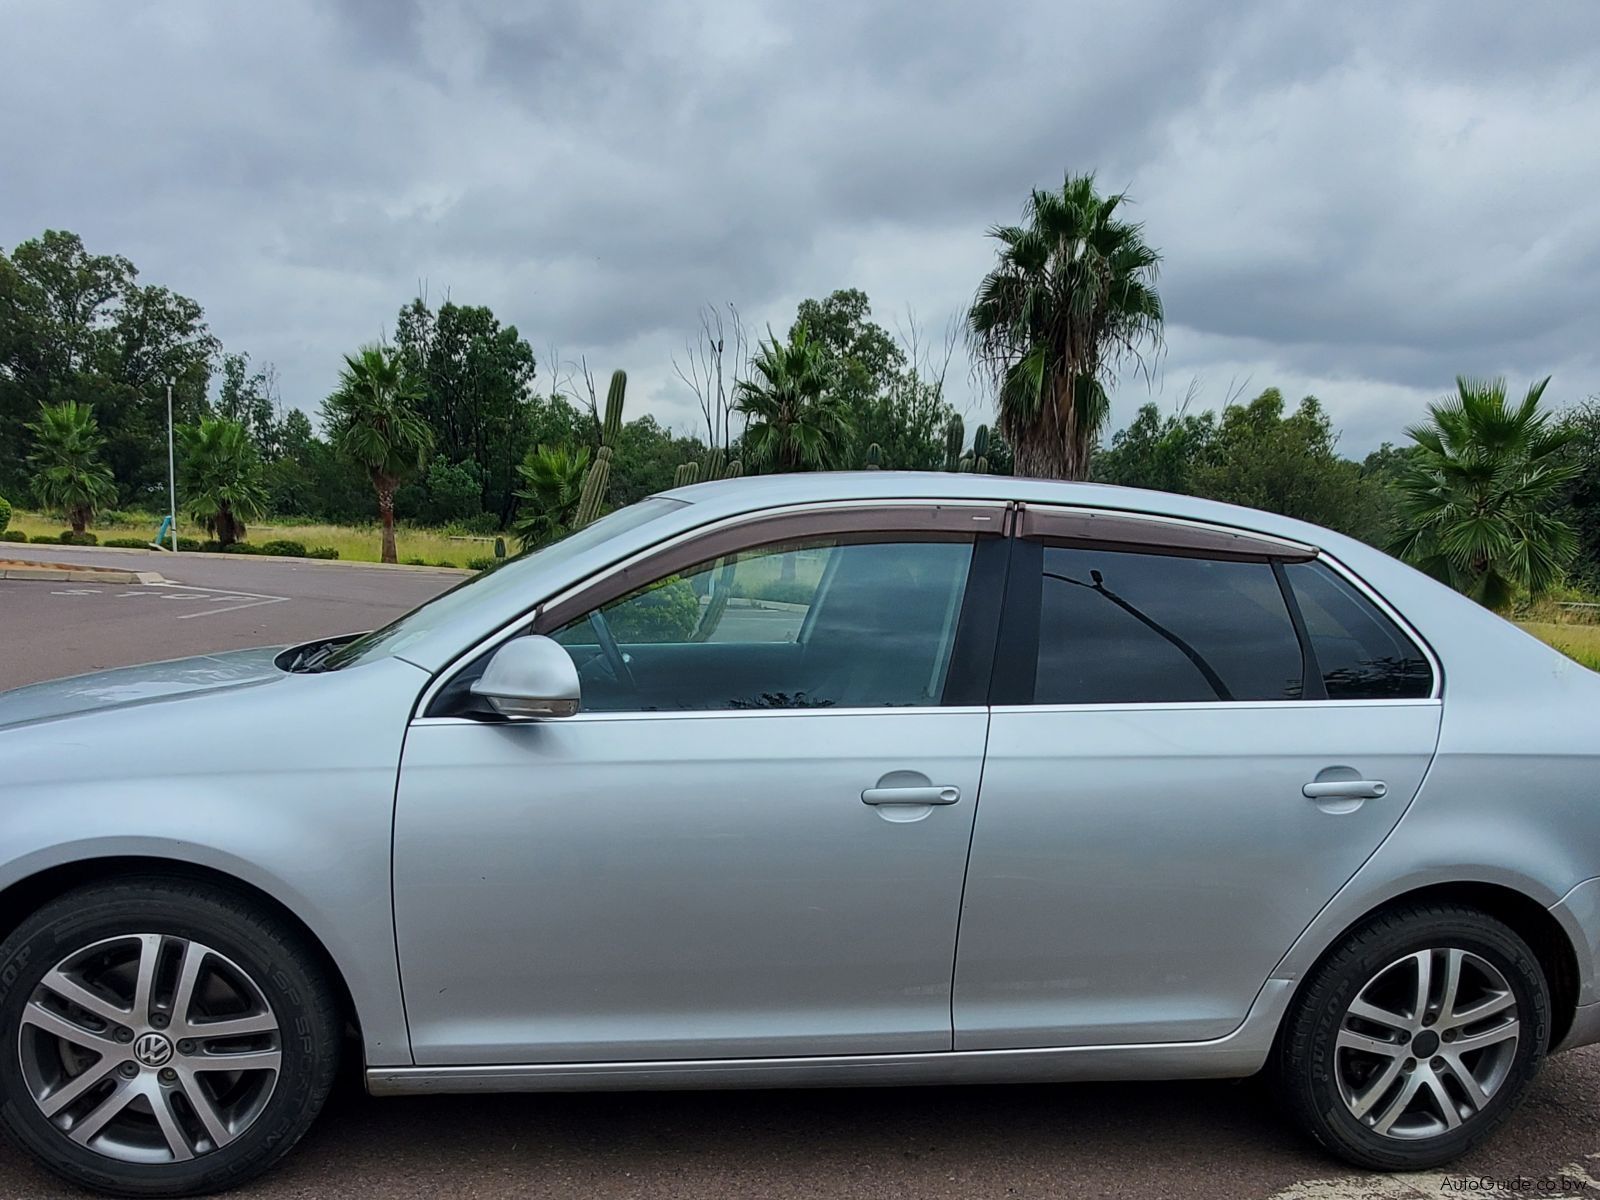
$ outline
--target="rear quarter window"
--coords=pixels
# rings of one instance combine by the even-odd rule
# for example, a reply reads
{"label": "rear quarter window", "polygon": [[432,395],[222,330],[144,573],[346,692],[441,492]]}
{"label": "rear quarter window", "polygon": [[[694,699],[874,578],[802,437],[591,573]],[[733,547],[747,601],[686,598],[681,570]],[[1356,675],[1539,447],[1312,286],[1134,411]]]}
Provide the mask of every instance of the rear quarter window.
{"label": "rear quarter window", "polygon": [[1418,644],[1352,584],[1323,562],[1288,563],[1284,569],[1298,605],[1329,700],[1361,700],[1426,698],[1433,693],[1433,671]]}

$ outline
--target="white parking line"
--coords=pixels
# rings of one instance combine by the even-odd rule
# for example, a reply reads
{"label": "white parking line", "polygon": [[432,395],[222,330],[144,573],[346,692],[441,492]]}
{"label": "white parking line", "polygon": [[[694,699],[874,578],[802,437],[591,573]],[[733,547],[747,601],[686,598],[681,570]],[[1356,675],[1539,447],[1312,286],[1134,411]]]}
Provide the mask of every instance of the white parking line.
{"label": "white parking line", "polygon": [[[288,601],[289,597],[244,592],[232,590],[194,587],[179,584],[163,583],[146,585],[150,587],[174,589],[174,594],[164,595],[162,599],[187,600],[209,600],[215,603],[227,603],[228,607],[214,608],[204,611],[183,613],[176,619],[190,619],[238,611]],[[176,592],[205,593],[204,595],[180,595]],[[236,600],[245,601],[242,603],[229,603]]]}

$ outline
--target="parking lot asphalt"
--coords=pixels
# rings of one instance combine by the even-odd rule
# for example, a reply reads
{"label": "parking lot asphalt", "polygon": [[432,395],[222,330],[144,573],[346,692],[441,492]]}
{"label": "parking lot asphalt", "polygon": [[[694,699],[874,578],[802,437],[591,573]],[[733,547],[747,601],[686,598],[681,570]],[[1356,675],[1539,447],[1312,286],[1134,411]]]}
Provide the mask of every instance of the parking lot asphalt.
{"label": "parking lot asphalt", "polygon": [[[1278,1200],[1390,1200],[1470,1194],[1482,1196],[1600,1195],[1600,1047],[1550,1060],[1520,1112],[1495,1138],[1450,1171],[1391,1177],[1350,1171],[1304,1142],[1278,1115],[1269,1091],[1257,1081],[948,1088],[371,1099],[351,1074],[305,1142],[274,1173],[235,1194],[256,1197],[927,1197],[1242,1197]],[[0,581],[0,688],[110,666],[376,627],[457,582],[460,575],[256,559],[225,560],[116,556],[25,546],[4,548],[12,557],[158,570],[184,587]],[[40,1172],[9,1146],[0,1145],[0,1197],[82,1196]]]}

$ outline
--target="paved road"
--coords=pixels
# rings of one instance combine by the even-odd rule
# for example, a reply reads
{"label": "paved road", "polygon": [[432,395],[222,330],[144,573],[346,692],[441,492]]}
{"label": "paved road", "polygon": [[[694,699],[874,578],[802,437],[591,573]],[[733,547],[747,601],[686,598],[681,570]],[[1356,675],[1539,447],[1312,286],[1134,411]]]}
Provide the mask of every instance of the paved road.
{"label": "paved road", "polygon": [[[1266,1092],[1255,1082],[944,1089],[369,1099],[353,1081],[344,1085],[305,1143],[274,1174],[240,1194],[265,1198],[574,1196],[603,1198],[1175,1196],[1334,1200],[1482,1195],[1510,1196],[1600,1193],[1600,1050],[1584,1050],[1551,1061],[1519,1116],[1493,1142],[1453,1172],[1389,1178],[1350,1172],[1316,1153],[1281,1123]],[[193,599],[166,598],[177,589],[0,581],[0,687],[96,667],[376,626],[456,581],[445,572],[380,571],[328,564],[180,558],[157,567],[192,588]],[[0,1146],[0,1197],[73,1196],[6,1147]],[[123,564],[123,557],[18,546],[32,558]],[[1485,1189],[1481,1177],[1517,1185]]]}
{"label": "paved road", "polygon": [[0,634],[5,640],[0,660],[0,688],[119,665],[250,646],[284,643],[380,626],[461,581],[463,572],[419,569],[401,570],[286,559],[197,557],[0,544],[0,558],[158,571],[172,583],[158,586],[0,581]]}

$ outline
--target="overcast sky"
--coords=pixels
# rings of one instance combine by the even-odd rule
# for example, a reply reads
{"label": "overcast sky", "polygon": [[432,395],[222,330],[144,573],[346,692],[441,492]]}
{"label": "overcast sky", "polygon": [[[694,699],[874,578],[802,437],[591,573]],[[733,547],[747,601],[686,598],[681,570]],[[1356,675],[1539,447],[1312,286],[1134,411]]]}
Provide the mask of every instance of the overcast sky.
{"label": "overcast sky", "polygon": [[[143,275],[199,299],[225,346],[277,364],[284,400],[315,411],[345,352],[384,333],[409,295],[487,304],[531,341],[548,384],[548,351],[631,372],[630,407],[691,430],[698,411],[670,368],[703,303],[735,302],[753,326],[786,329],[799,299],[857,285],[892,330],[910,308],[934,332],[961,312],[994,254],[984,229],[1018,217],[1027,190],[1085,169],[1132,195],[1150,241],[1162,250],[1167,343],[1152,383],[1127,378],[1115,391],[1115,426],[1148,398],[1171,408],[1196,379],[1202,406],[1272,385],[1325,400],[1353,456],[1399,434],[1460,373],[1554,378],[1548,397],[1565,405],[1600,388],[1600,4],[1420,3],[889,3],[474,2],[278,0],[112,3],[0,0],[0,248],[54,227],[78,231],[92,251],[127,254]],[[950,374],[970,422],[988,418],[988,400],[960,359]]]}

